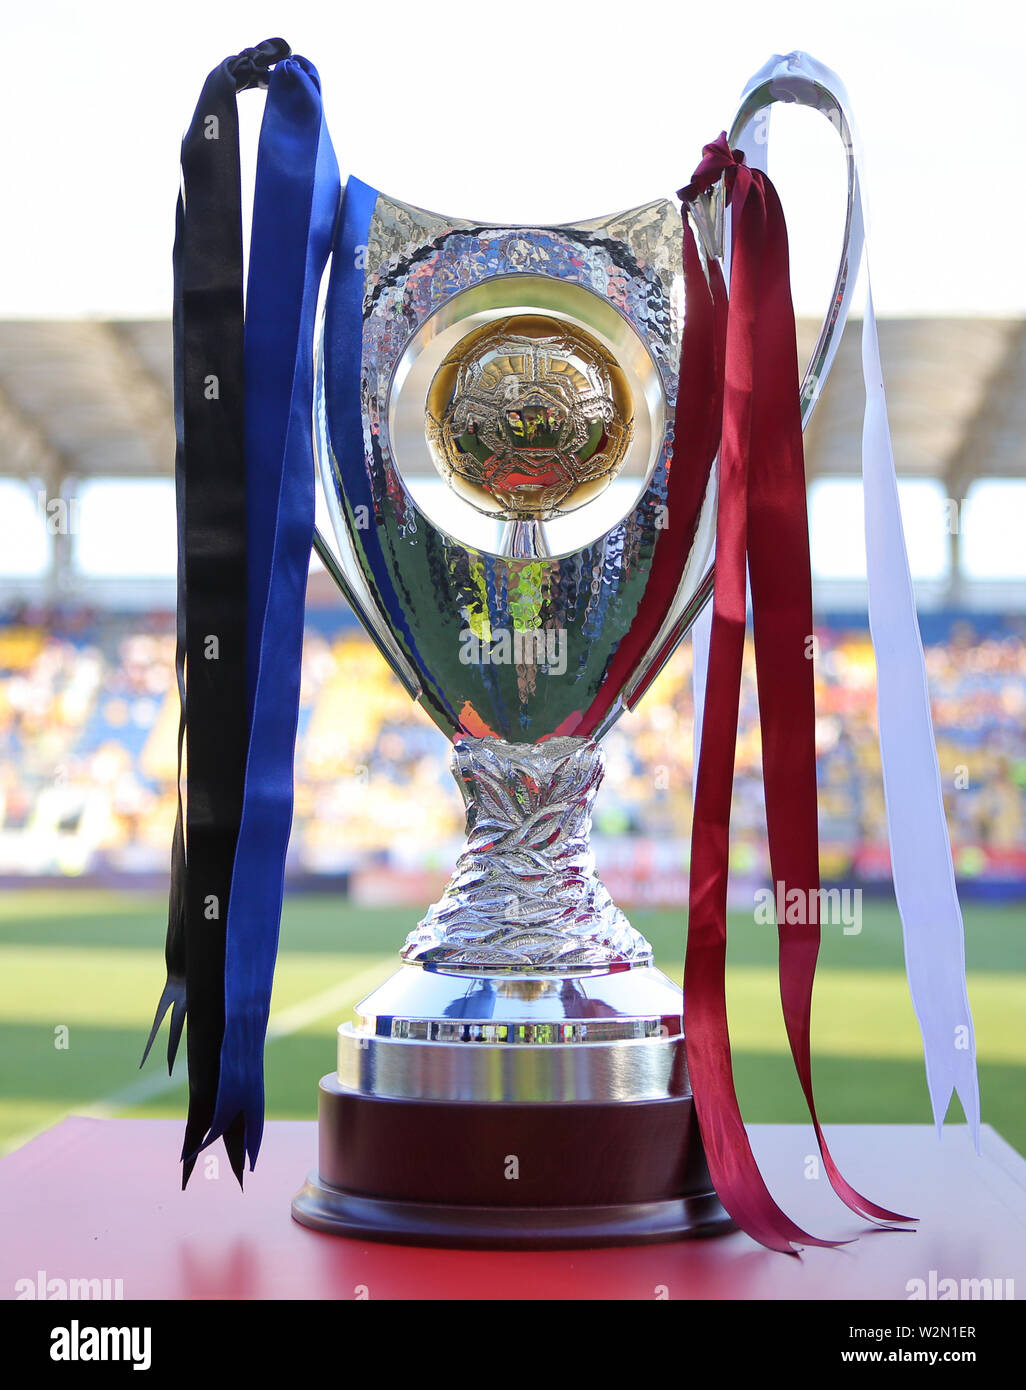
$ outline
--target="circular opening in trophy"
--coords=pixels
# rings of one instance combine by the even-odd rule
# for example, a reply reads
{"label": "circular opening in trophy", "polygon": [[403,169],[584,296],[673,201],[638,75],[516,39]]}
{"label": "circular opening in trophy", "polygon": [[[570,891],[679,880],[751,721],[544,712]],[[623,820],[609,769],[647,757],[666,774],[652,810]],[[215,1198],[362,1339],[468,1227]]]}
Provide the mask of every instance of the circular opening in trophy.
{"label": "circular opening in trophy", "polygon": [[594,541],[631,511],[651,478],[663,444],[666,401],[657,366],[638,332],[606,299],[579,285],[541,276],[518,275],[492,278],[453,297],[420,326],[407,345],[392,375],[386,425],[392,458],[414,503],[433,523],[462,542],[491,553],[566,554]]}

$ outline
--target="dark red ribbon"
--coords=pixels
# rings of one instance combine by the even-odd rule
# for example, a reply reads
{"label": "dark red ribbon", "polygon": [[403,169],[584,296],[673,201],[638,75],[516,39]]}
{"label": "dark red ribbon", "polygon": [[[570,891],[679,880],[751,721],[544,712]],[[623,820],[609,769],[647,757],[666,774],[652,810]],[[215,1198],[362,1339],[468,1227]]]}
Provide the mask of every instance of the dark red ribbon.
{"label": "dark red ribbon", "polygon": [[682,191],[686,268],[695,264],[687,204],[721,178],[732,214],[731,282],[726,320],[713,614],[693,830],[685,980],[685,1045],[696,1110],[714,1187],[738,1226],[771,1249],[796,1255],[793,1244],[835,1245],[802,1230],[777,1206],[759,1172],[742,1119],[733,1079],[725,997],[726,919],[729,831],[746,616],[746,567],[750,579],[770,862],[779,902],[800,889],[806,922],[778,922],[780,995],[787,1035],[829,1181],[842,1202],[865,1218],[886,1223],[911,1220],[861,1197],[843,1178],[829,1152],[813,1103],[810,1049],[811,998],[820,938],[812,597],[795,326],[790,290],[786,226],[777,193],[764,173],[748,168],[741,153],[730,149],[725,134],[705,148],[690,185]]}

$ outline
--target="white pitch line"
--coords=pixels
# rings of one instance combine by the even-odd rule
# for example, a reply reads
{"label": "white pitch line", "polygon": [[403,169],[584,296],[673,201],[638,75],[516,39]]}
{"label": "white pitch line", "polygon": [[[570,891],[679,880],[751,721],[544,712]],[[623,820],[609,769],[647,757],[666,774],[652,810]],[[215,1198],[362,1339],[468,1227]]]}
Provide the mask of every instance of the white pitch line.
{"label": "white pitch line", "polygon": [[[382,981],[383,965],[378,964],[296,1004],[282,1009],[270,1016],[267,1032],[268,1042],[299,1032],[310,1023],[337,1009],[344,1009],[370,989]],[[84,1107],[75,1106],[64,1113],[91,1118],[111,1118],[120,1110],[149,1101],[186,1083],[186,1077],[183,1069],[178,1075],[170,1076],[164,1071],[151,1072],[108,1096]],[[57,1122],[53,1120],[17,1136],[3,1144],[4,1152],[12,1152]]]}
{"label": "white pitch line", "polygon": [[380,964],[369,968],[358,975],[307,999],[273,1014],[269,1020],[267,1035],[269,1040],[289,1035],[300,1030],[308,1024],[334,1010],[351,1006],[354,999],[354,985],[356,990],[355,998],[358,1002],[365,991],[382,982],[382,967]]}

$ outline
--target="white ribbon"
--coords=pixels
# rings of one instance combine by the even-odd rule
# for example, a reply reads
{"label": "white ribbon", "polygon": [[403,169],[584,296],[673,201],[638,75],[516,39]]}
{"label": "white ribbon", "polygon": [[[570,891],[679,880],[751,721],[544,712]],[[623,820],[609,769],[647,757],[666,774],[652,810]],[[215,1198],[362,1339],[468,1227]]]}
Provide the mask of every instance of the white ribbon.
{"label": "white ribbon", "polygon": [[[864,162],[844,86],[833,71],[804,54],[775,55],[746,85],[745,94],[769,80],[780,83],[773,99],[794,101],[796,84],[813,82],[827,89],[843,107],[854,142],[854,206],[850,245],[851,269],[840,313],[843,323],[861,258],[865,263],[866,295],[862,336],[862,358],[866,397],[862,450],[869,623],[877,670],[879,742],[894,890],[902,925],[907,976],[923,1043],[927,1082],[935,1123],[940,1133],[953,1090],[958,1094],[978,1153],[980,1113],[974,1030],[966,988],[963,926],[945,817],[924,658],[902,524],[864,235],[869,223],[860,170]],[[704,626],[694,645],[693,680],[696,713],[703,705],[708,655],[708,633]],[[767,139],[751,140],[752,121],[738,141],[752,167],[765,169]],[[840,341],[840,327],[834,336],[824,376]],[[702,723],[695,713],[696,741]]]}

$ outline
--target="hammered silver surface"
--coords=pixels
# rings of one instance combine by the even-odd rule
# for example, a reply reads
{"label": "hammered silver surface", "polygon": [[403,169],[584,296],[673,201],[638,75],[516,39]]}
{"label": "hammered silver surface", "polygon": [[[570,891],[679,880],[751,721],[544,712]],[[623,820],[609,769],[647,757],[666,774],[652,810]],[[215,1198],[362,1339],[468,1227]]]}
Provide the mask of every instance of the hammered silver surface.
{"label": "hammered silver surface", "polygon": [[[624,691],[663,643],[668,623],[681,635],[706,595],[698,592],[709,565],[716,491],[711,485],[692,541],[665,526],[685,303],[680,212],[665,199],[613,216],[560,227],[490,226],[428,213],[378,194],[370,224],[364,282],[361,379],[362,459],[342,423],[347,417],[346,326],[329,287],[319,361],[316,414],[318,454],[331,512],[360,616],[425,708],[446,734],[534,741],[560,734],[592,735],[604,732],[622,711]],[[389,431],[389,404],[395,373],[411,338],[465,294],[525,294],[540,278],[557,293],[601,304],[641,346],[661,402],[648,472],[641,473],[637,500],[620,522],[570,554],[504,555],[477,548],[440,528],[416,505],[397,464]],[[461,661],[461,643],[468,632],[488,646],[512,634],[558,633],[565,646],[566,665]]]}
{"label": "hammered silver surface", "polygon": [[595,874],[589,838],[593,801],[604,771],[600,745],[589,739],[562,737],[535,744],[511,744],[500,740],[464,738],[453,745],[451,764],[467,807],[467,843],[447,888],[404,944],[403,960],[469,968],[544,969],[556,970],[651,962],[650,944],[634,929]]}
{"label": "hammered silver surface", "polygon": [[680,210],[664,198],[625,212],[564,227],[523,227],[482,224],[436,215],[379,194],[369,230],[364,310],[371,331],[365,338],[365,363],[370,370],[370,403],[382,405],[390,373],[408,337],[444,300],[484,279],[502,275],[533,273],[574,281],[610,300],[636,327],[660,366],[669,403],[675,402],[684,307]]}

